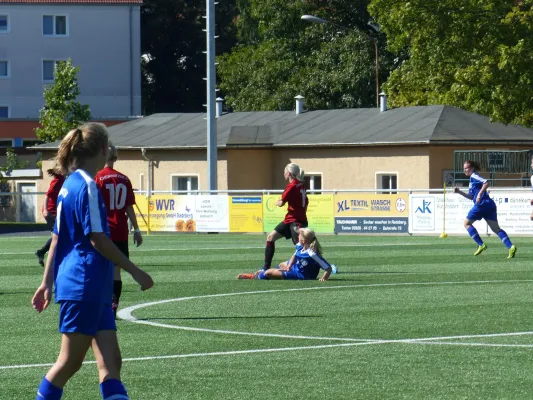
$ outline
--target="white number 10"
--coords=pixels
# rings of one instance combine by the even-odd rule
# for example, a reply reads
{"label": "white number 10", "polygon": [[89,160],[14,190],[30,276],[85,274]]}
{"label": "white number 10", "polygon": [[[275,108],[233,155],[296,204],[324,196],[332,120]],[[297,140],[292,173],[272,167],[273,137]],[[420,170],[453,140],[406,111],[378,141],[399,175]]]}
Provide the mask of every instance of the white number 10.
{"label": "white number 10", "polygon": [[110,205],[110,210],[116,210],[114,209],[120,210],[124,207],[126,200],[127,193],[127,189],[125,185],[120,182],[116,187],[116,192],[114,184],[106,184],[106,188],[109,192],[110,198],[109,207]]}

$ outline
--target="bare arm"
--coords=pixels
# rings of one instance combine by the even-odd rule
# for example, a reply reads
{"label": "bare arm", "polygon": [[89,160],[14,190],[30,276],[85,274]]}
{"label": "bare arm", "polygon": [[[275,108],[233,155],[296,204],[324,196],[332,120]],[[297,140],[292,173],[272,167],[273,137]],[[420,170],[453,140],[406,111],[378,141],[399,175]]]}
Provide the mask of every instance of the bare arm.
{"label": "bare arm", "polygon": [[325,270],[321,278],[320,277],[320,281],[324,281],[328,280],[332,272],[332,267],[330,266],[329,268]]}
{"label": "bare arm", "polygon": [[145,272],[130,261],[118,248],[105,233],[99,232],[95,232],[90,235],[90,242],[96,250],[116,265],[130,273],[135,281],[141,286],[141,290],[145,290],[151,288],[154,283],[151,277]]}
{"label": "bare arm", "polygon": [[486,181],[482,186],[482,187],[479,192],[476,201],[476,203],[479,203],[483,195],[486,191],[490,184],[489,185],[489,181]]}
{"label": "bare arm", "polygon": [[32,304],[33,308],[39,312],[41,312],[47,308],[50,303],[52,295],[53,283],[53,268],[58,238],[57,234],[52,234],[52,240],[48,255],[47,261],[45,267],[42,283],[36,291],[32,299]]}
{"label": "bare arm", "polygon": [[133,206],[131,205],[126,208],[126,213],[132,224],[134,228],[133,241],[137,246],[138,248],[143,242],[143,238],[139,228],[138,223]]}
{"label": "bare arm", "polygon": [[457,193],[466,198],[470,200],[474,199],[473,198],[469,193],[463,191],[457,187],[454,187],[454,193]]}
{"label": "bare arm", "polygon": [[46,218],[48,216],[47,203],[48,205],[49,196],[47,195],[46,194],[44,202],[44,206],[42,212],[43,217]]}

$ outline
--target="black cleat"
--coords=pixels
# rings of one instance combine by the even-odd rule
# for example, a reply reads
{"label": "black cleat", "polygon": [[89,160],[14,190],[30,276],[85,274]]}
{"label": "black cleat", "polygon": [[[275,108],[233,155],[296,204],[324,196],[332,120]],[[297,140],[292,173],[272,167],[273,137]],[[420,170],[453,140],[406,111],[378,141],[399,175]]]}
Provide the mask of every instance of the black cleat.
{"label": "black cleat", "polygon": [[35,254],[38,257],[38,261],[41,266],[44,267],[44,254],[39,250],[37,250]]}

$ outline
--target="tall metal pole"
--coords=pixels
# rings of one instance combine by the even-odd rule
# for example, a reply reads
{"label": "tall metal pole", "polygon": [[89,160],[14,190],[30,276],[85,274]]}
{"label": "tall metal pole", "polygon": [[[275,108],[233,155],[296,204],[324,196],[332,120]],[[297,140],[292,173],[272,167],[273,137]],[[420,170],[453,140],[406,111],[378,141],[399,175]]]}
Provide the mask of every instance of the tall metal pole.
{"label": "tall metal pole", "polygon": [[216,87],[215,64],[215,0],[207,0],[206,26],[207,48],[207,149],[208,175],[209,191],[217,190],[217,142],[215,109]]}
{"label": "tall metal pole", "polygon": [[378,49],[378,45],[377,38],[373,38],[370,40],[373,40],[375,48],[375,57],[376,57],[375,61],[376,89],[376,107],[379,108],[379,66]]}

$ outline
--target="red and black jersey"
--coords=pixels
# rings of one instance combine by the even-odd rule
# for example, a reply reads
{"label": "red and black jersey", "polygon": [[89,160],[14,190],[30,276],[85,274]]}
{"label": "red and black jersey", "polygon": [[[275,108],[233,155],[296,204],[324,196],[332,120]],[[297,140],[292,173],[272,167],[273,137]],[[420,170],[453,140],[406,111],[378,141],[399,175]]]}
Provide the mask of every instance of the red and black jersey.
{"label": "red and black jersey", "polygon": [[288,211],[283,222],[288,224],[294,222],[298,222],[303,224],[307,224],[307,219],[306,212],[309,201],[306,192],[305,184],[295,179],[286,186],[281,198],[283,202],[288,204]]}
{"label": "red and black jersey", "polygon": [[46,193],[47,199],[47,204],[45,205],[47,212],[55,216],[56,216],[57,200],[60,190],[65,180],[65,177],[61,175],[57,176],[54,176]]}
{"label": "red and black jersey", "polygon": [[128,241],[128,218],[126,212],[126,208],[135,204],[135,198],[131,183],[128,177],[113,169],[107,166],[98,173],[95,178],[96,183],[100,190],[106,206],[111,238],[114,241]]}

